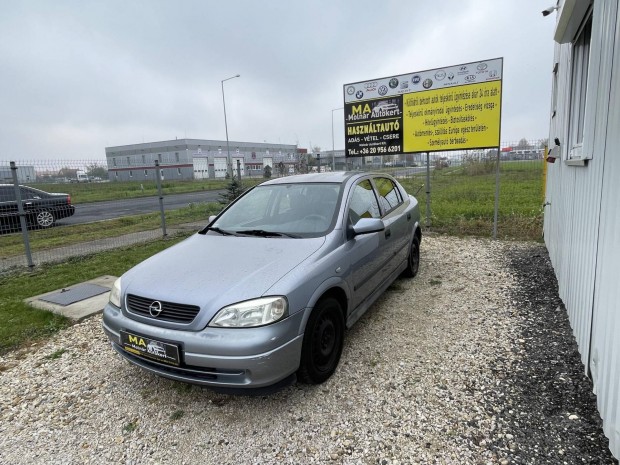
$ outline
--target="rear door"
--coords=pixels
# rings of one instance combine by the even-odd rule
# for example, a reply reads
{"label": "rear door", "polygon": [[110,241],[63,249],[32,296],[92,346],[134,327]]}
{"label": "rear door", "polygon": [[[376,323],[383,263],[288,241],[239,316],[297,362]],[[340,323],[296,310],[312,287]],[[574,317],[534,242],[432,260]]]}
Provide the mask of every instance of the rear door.
{"label": "rear door", "polygon": [[381,261],[386,264],[383,270],[383,277],[386,278],[393,272],[406,260],[409,248],[408,241],[411,235],[411,217],[407,218],[406,207],[404,200],[400,191],[394,182],[389,178],[380,176],[376,176],[373,180],[382,214],[382,218],[385,225],[385,246],[382,251]]}

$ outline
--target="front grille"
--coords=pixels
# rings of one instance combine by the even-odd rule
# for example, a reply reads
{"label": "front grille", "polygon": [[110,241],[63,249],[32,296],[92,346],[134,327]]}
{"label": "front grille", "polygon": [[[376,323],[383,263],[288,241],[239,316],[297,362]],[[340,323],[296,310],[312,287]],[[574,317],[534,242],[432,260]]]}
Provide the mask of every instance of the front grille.
{"label": "front grille", "polygon": [[159,320],[180,323],[191,323],[201,309],[198,306],[167,302],[159,300],[163,310],[156,316],[151,315],[149,308],[156,300],[128,294],[126,302],[128,311],[138,315]]}

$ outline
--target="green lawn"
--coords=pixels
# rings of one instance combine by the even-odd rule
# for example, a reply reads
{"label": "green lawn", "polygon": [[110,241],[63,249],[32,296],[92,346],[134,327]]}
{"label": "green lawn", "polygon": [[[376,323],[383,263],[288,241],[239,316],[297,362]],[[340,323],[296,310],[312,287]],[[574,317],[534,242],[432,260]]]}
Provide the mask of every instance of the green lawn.
{"label": "green lawn", "polygon": [[[53,313],[32,308],[24,303],[23,299],[89,280],[102,275],[110,275],[119,276],[133,266],[154,254],[178,242],[182,237],[173,237],[165,240],[161,239],[145,244],[70,260],[61,264],[40,266],[31,272],[25,271],[0,278],[0,355],[17,347],[22,347],[42,339],[71,324],[67,319]],[[4,368],[0,365],[0,372]]]}
{"label": "green lawn", "polygon": [[[495,195],[495,176],[494,165],[486,166],[481,163],[433,170],[431,174],[431,230],[438,232],[460,235],[492,236]],[[542,235],[542,181],[543,169],[542,160],[529,162],[501,162],[500,167],[500,189],[498,219],[498,238],[526,240],[540,240]],[[420,173],[401,181],[408,192],[415,193],[426,181],[426,173]],[[426,185],[417,194],[424,223],[426,216]]]}

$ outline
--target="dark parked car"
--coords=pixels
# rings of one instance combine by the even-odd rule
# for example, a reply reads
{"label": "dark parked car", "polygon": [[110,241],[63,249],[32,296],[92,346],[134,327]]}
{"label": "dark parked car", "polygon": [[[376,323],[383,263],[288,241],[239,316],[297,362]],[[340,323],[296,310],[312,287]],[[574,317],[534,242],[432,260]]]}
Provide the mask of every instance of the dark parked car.
{"label": "dark parked car", "polygon": [[115,350],[130,362],[150,372],[172,379],[232,391],[250,388],[260,389],[291,383],[295,376],[306,383],[321,383],[334,374],[341,356],[345,328],[351,327],[400,274],[413,278],[418,271],[421,234],[418,202],[392,177],[382,174],[336,172],[285,177],[265,182],[244,194],[210,222],[201,232],[135,266],[116,281],[103,314],[103,327]]}
{"label": "dark parked car", "polygon": [[[62,193],[50,193],[30,187],[24,186],[20,186],[20,192],[24,211],[26,215],[27,224],[31,227],[46,228],[53,226],[56,220],[72,216],[75,212],[75,208],[71,203],[70,195]],[[10,184],[0,184],[0,229],[3,231],[15,230],[20,228],[18,208],[16,197],[15,187]]]}

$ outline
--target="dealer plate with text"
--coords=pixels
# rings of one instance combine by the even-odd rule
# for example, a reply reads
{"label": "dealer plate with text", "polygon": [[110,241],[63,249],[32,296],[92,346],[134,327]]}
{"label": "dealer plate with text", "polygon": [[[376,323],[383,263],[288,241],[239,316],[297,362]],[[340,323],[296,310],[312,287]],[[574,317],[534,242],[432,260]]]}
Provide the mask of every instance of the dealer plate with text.
{"label": "dealer plate with text", "polygon": [[142,336],[126,332],[121,330],[120,333],[121,344],[124,350],[134,355],[158,362],[176,366],[180,364],[179,348],[178,345],[172,344]]}

